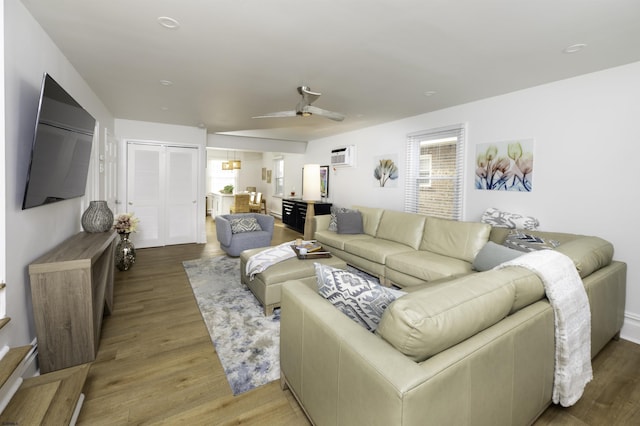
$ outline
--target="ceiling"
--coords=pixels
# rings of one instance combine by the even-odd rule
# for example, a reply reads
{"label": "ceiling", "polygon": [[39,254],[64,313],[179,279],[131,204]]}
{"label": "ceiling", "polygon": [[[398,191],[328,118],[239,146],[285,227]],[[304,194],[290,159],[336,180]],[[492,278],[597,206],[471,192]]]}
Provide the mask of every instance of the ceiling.
{"label": "ceiling", "polygon": [[[362,128],[640,60],[640,0],[308,0],[21,0],[116,118],[206,127],[209,133],[226,133],[269,138],[306,141]],[[303,84],[322,94],[313,106],[346,114],[346,119],[340,123],[319,116],[257,119],[251,117],[294,108],[300,97],[296,88]],[[174,30],[159,25],[158,17],[173,17],[180,25]],[[562,50],[576,44],[587,44],[583,49],[570,55]]]}

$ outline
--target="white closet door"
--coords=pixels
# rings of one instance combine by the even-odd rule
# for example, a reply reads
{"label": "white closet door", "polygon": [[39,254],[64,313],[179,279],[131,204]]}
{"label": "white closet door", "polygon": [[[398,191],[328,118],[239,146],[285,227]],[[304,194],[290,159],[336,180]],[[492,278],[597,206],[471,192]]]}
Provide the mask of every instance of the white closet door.
{"label": "white closet door", "polygon": [[176,244],[191,243],[196,241],[197,201],[197,164],[198,152],[197,148],[169,146],[166,151],[166,207],[167,235],[166,244]]}
{"label": "white closet door", "polygon": [[164,213],[165,197],[164,188],[165,166],[165,147],[160,145],[150,145],[129,143],[128,148],[127,171],[127,212],[136,214],[140,221],[137,232],[132,235],[132,240],[136,247],[139,248],[165,245],[164,236]]}

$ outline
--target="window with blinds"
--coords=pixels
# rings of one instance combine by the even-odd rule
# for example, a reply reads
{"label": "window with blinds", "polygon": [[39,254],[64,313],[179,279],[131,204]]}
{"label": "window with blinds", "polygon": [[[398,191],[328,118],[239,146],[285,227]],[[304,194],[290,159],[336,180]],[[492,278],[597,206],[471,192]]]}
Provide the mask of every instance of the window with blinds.
{"label": "window with blinds", "polygon": [[447,219],[462,220],[464,143],[465,128],[463,124],[441,128],[422,131],[408,135],[407,140],[407,174],[405,193],[405,211],[424,214]]}
{"label": "window with blinds", "polygon": [[274,161],[274,196],[283,196],[284,192],[284,158],[275,158]]}

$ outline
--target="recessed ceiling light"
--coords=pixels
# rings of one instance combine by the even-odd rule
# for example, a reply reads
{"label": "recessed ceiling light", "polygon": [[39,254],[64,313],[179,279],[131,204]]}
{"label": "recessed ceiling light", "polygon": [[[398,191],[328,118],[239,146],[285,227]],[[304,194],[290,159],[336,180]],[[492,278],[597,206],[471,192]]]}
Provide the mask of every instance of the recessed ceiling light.
{"label": "recessed ceiling light", "polygon": [[163,111],[168,111],[169,109],[170,108],[166,106],[162,106],[160,109]]}
{"label": "recessed ceiling light", "polygon": [[158,17],[157,20],[160,25],[166,28],[171,29],[176,29],[180,27],[180,25],[178,21],[172,18],[168,17]]}
{"label": "recessed ceiling light", "polygon": [[434,91],[425,91],[423,94],[424,96],[429,97],[434,95],[438,92]]}
{"label": "recessed ceiling light", "polygon": [[173,84],[173,82],[169,80],[160,80],[160,82],[159,83],[164,86],[172,86]]}
{"label": "recessed ceiling light", "polygon": [[576,44],[566,47],[567,48],[563,49],[563,53],[571,54],[572,53],[576,53],[580,51],[586,47],[588,45],[581,43],[577,44]]}

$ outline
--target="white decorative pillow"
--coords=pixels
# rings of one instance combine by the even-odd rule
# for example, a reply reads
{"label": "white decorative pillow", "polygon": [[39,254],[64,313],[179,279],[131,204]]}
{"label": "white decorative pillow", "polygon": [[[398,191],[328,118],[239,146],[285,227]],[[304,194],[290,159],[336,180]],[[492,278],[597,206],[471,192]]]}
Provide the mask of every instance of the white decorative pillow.
{"label": "white decorative pillow", "polygon": [[230,220],[231,230],[232,234],[257,231],[263,231],[260,225],[255,217],[242,217],[240,218],[231,218]]}
{"label": "white decorative pillow", "polygon": [[495,227],[531,230],[535,230],[539,225],[539,221],[535,218],[507,212],[501,211],[495,208],[489,208],[482,214],[481,222],[490,224]]}
{"label": "white decorative pillow", "polygon": [[350,318],[370,331],[375,331],[386,308],[396,299],[407,293],[401,291],[388,288],[358,275],[315,262],[315,268],[319,294],[323,296],[338,309]]}
{"label": "white decorative pillow", "polygon": [[560,245],[560,244],[557,240],[547,239],[535,235],[529,234],[519,231],[511,231],[504,241],[503,245],[509,248],[523,252],[527,252],[548,249],[554,249]]}

